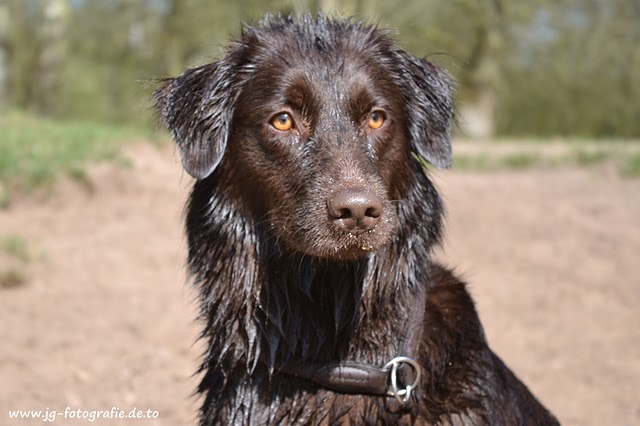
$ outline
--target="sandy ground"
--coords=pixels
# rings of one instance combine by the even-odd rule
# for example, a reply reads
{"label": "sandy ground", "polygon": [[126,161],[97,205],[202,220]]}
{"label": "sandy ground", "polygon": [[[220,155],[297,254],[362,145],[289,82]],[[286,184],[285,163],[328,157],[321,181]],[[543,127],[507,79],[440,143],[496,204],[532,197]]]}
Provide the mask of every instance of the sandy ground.
{"label": "sandy ground", "polygon": [[[46,201],[20,200],[10,209],[0,211],[0,235],[19,234],[31,242],[27,284],[0,290],[0,425],[70,424],[75,425],[193,425],[199,402],[191,396],[197,381],[193,376],[201,348],[193,343],[199,327],[194,323],[195,305],[184,272],[185,244],[181,225],[182,206],[190,183],[172,149],[138,145],[129,150],[134,165],[130,170],[98,165],[91,173],[95,186],[93,192],[68,183],[61,185],[56,196]],[[468,279],[492,347],[565,425],[640,425],[640,317],[637,310],[640,296],[640,180],[621,180],[610,166],[588,168],[478,174],[443,171],[434,176],[449,208],[447,240],[440,257]],[[63,418],[65,412],[88,416],[95,410],[129,414],[133,409],[157,418],[96,420]],[[10,419],[10,410],[42,410],[40,419]]]}

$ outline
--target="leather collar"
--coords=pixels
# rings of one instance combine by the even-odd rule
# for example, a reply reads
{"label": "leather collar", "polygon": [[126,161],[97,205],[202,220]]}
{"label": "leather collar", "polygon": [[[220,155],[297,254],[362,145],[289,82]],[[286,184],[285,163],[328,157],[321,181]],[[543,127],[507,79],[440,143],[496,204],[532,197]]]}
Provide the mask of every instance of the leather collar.
{"label": "leather collar", "polygon": [[321,364],[292,364],[282,365],[277,368],[277,372],[308,380],[322,387],[336,392],[356,394],[384,396],[392,396],[402,404],[406,404],[410,399],[412,390],[419,386],[422,375],[421,367],[416,360],[418,355],[418,349],[422,336],[426,299],[426,287],[421,285],[410,299],[416,302],[410,309],[410,319],[401,340],[401,355],[394,358],[382,367],[349,361]]}
{"label": "leather collar", "polygon": [[306,379],[322,387],[341,393],[363,394],[381,396],[392,396],[403,405],[408,402],[414,389],[419,386],[422,375],[421,367],[414,359],[406,357],[396,357],[382,368],[366,364],[352,362],[334,363],[327,364],[289,365],[280,368],[279,372],[299,378]]}

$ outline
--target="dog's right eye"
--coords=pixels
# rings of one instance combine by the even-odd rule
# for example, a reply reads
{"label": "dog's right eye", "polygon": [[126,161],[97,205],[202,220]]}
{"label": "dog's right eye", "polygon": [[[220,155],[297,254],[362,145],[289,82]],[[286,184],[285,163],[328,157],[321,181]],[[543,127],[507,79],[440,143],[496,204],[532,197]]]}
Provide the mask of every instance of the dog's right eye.
{"label": "dog's right eye", "polygon": [[381,111],[373,111],[370,115],[368,120],[368,124],[371,129],[376,130],[380,128],[384,124],[385,120],[385,116],[383,112]]}
{"label": "dog's right eye", "polygon": [[276,115],[271,121],[272,126],[276,129],[280,131],[290,131],[293,127],[293,120],[289,113],[284,112]]}

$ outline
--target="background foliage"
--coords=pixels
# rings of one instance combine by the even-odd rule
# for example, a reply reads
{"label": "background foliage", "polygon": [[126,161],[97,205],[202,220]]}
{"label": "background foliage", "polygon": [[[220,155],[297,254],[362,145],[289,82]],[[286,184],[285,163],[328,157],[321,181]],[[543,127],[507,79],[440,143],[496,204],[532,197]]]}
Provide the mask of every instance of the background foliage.
{"label": "background foliage", "polygon": [[640,129],[640,0],[534,0],[523,2],[500,0],[407,0],[399,2],[376,0],[236,0],[230,3],[216,0],[0,0],[0,104],[6,107],[34,111],[47,116],[144,125],[151,124],[149,98],[154,78],[178,74],[185,68],[217,59],[230,37],[239,33],[242,22],[255,22],[266,10],[291,14],[322,10],[330,14],[362,17],[385,28],[398,28],[397,40],[414,55],[425,56],[447,68],[459,81],[457,103],[470,132],[479,136],[508,135],[522,136],[639,137]]}

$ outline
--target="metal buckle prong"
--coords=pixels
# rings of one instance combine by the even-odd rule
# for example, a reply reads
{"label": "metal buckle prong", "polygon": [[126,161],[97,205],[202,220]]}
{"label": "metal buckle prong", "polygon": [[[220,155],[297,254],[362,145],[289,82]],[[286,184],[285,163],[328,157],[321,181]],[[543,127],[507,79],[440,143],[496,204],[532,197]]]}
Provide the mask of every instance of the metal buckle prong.
{"label": "metal buckle prong", "polygon": [[[392,396],[403,405],[407,403],[411,395],[411,391],[417,387],[421,378],[421,369],[418,363],[412,358],[400,356],[392,359],[383,368],[384,371],[390,371],[390,388],[387,393],[390,396]],[[398,389],[398,384],[397,380],[398,368],[404,363],[410,365],[413,369],[415,373],[415,377],[414,381],[403,389]]]}

